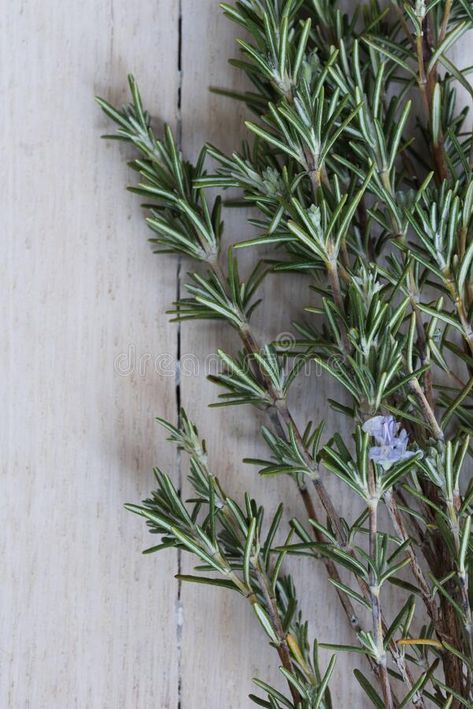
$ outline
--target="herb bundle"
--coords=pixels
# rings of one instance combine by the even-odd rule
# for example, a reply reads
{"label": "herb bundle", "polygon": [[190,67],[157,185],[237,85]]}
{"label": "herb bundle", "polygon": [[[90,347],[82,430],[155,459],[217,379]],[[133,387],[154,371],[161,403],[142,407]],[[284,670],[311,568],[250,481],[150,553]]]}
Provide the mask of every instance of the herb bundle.
{"label": "herb bundle", "polygon": [[[174,547],[195,556],[196,574],[179,578],[233,590],[248,602],[274,650],[288,689],[285,694],[259,679],[255,704],[271,708],[331,708],[330,685],[337,653],[350,650],[367,656],[366,672],[354,671],[370,705],[381,707],[473,707],[472,533],[473,490],[471,434],[473,427],[473,137],[467,123],[467,109],[457,110],[457,85],[473,96],[467,69],[454,65],[449,50],[473,25],[472,0],[392,0],[383,7],[374,0],[357,3],[345,14],[335,0],[243,0],[222,6],[225,14],[243,28],[240,59],[232,61],[251,81],[253,90],[234,95],[255,115],[246,125],[251,137],[238,153],[228,155],[206,144],[194,165],[184,159],[169,126],[157,137],[134,80],[130,78],[131,103],[120,110],[99,98],[99,104],[117,126],[116,137],[133,145],[138,155],[131,163],[139,183],[130,189],[145,200],[144,209],[156,253],[174,252],[196,267],[172,312],[177,320],[218,318],[237,330],[242,348],[235,356],[219,350],[223,370],[211,378],[222,388],[219,405],[251,405],[267,412],[262,433],[269,459],[254,461],[273,487],[277,475],[291,476],[301,498],[300,515],[286,523],[281,504],[272,516],[247,493],[242,501],[230,498],[211,469],[195,425],[182,410],[177,426],[161,419],[173,442],[188,454],[193,500],[183,500],[170,475],[156,468],[157,490],[141,504],[126,507],[144,518],[161,541],[149,552]],[[269,271],[301,278],[318,296],[295,325],[296,343],[290,358],[275,343],[258,341],[251,323],[261,283]],[[326,573],[353,631],[352,646],[312,640],[297,603],[297,581],[284,570],[288,555],[312,557],[314,574]],[[288,393],[306,362],[315,361],[338,384],[341,400],[328,402],[354,434],[349,443],[338,432],[326,437],[321,420],[298,425],[300,415],[288,405]],[[244,203],[252,208],[253,239],[223,248],[222,198],[216,191],[237,187]],[[325,484],[333,474],[344,482],[348,494],[362,501],[363,511],[356,519],[343,519]],[[240,277],[237,254],[242,247],[253,249],[255,265],[248,278]],[[398,586],[399,607],[385,604],[386,586]],[[328,665],[320,667],[319,647],[334,651]],[[258,247],[272,248],[270,260],[258,256]]]}

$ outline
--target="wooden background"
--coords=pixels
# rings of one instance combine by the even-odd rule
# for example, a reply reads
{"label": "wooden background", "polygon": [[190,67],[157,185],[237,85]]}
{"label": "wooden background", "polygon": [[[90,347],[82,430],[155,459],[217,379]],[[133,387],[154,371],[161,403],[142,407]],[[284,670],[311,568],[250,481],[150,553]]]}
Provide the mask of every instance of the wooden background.
{"label": "wooden background", "polygon": [[[240,79],[225,61],[234,54],[235,27],[224,19],[215,0],[122,0],[66,2],[51,0],[19,0],[4,5],[1,17],[1,99],[3,158],[0,165],[4,243],[1,266],[6,292],[1,344],[3,394],[0,431],[2,458],[1,513],[0,706],[12,709],[231,708],[248,707],[253,676],[271,681],[278,677],[276,658],[242,599],[221,590],[178,585],[174,578],[179,563],[186,570],[189,562],[172,553],[142,558],[140,551],[152,543],[141,520],[124,511],[122,503],[143,499],[153,485],[151,468],[157,462],[185,484],[185,466],[154,421],[156,414],[176,421],[177,330],[164,313],[177,293],[178,263],[173,257],[151,257],[137,200],[123,189],[130,177],[126,150],[98,139],[110,127],[93,102],[94,93],[122,103],[126,98],[126,74],[131,71],[139,81],[145,102],[157,120],[181,125],[183,152],[191,158],[206,139],[229,151],[239,146],[242,112],[232,101],[207,93],[209,85],[238,87]],[[181,397],[209,444],[211,463],[229,492],[238,497],[246,488],[273,508],[284,498],[288,516],[299,511],[299,501],[289,481],[264,482],[239,459],[261,452],[256,441],[260,421],[251,410],[207,410],[217,393],[205,378],[209,356],[219,345],[232,352],[237,343],[223,327],[203,324],[181,328]],[[345,620],[319,566],[292,565],[299,576],[305,610],[314,620],[319,640],[350,640]],[[310,297],[302,281],[269,281],[256,326],[266,339],[290,330],[291,317]],[[302,417],[335,419],[325,408],[330,383],[314,376],[299,383],[295,396]],[[336,706],[367,706],[351,677],[352,659],[340,656],[333,685]],[[238,240],[245,234],[244,213],[226,215],[227,237]],[[344,510],[350,509],[336,483],[328,482]],[[471,48],[465,41],[461,65],[471,64]]]}

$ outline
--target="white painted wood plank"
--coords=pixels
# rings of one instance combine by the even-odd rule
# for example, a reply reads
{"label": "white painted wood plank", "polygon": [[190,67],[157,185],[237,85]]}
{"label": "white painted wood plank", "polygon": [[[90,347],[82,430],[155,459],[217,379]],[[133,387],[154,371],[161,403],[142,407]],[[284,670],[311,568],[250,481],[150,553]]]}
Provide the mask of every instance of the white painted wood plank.
{"label": "white painted wood plank", "polygon": [[[235,708],[250,706],[249,693],[256,690],[252,677],[278,683],[286,691],[278,669],[278,656],[268,645],[244,600],[229,592],[185,585],[183,589],[184,625],[182,671],[183,707],[222,706]],[[227,490],[239,500],[246,490],[267,505],[268,515],[284,499],[288,518],[297,514],[304,519],[298,494],[290,480],[280,478],[262,481],[257,475],[257,469],[240,463],[243,457],[265,457],[268,451],[260,443],[258,430],[264,420],[255,410],[243,407],[207,410],[207,404],[215,401],[219,391],[204,378],[208,372],[205,359],[219,347],[233,354],[240,344],[234,332],[217,324],[184,324],[182,328],[182,353],[196,355],[199,363],[198,376],[182,377],[183,402],[197,422],[202,422],[201,429],[207,440],[210,460]],[[240,74],[227,64],[228,57],[237,55],[235,40],[240,31],[223,16],[214,0],[200,3],[199,14],[193,14],[191,0],[183,0],[183,147],[185,152],[195,155],[206,140],[227,151],[239,149],[245,108],[234,101],[208,92],[209,85],[241,90],[243,86]],[[323,566],[308,562],[288,565],[293,569],[306,616],[315,620],[319,640],[349,642],[351,638],[344,616],[333,591],[326,580]],[[275,277],[269,279],[264,288],[265,300],[255,318],[256,331],[263,344],[291,330],[291,320],[309,300],[308,282],[300,278]],[[302,421],[330,416],[326,409],[326,397],[334,394],[333,385],[326,379],[313,379],[308,389],[308,379],[301,379],[293,398]],[[350,657],[342,655],[337,664],[338,681],[334,683],[334,698],[342,703],[353,702],[362,707],[362,692],[351,681],[342,681],[355,665]],[[227,241],[240,240],[251,233],[245,219],[245,211],[227,210],[225,216]],[[238,255],[243,262],[251,263],[257,253],[240,251]],[[334,479],[328,486],[340,497],[341,487]],[[203,34],[208,38],[205,50],[199,40]],[[201,679],[209,674],[212,678],[211,687]]]}
{"label": "white painted wood plank", "polygon": [[177,99],[177,4],[163,0],[135,4],[124,1],[65,3],[43,0],[6,3],[2,9],[1,90],[4,151],[1,166],[4,299],[1,350],[4,405],[1,412],[2,477],[0,554],[2,565],[0,706],[11,709],[62,709],[72,707],[97,709],[177,707],[177,687],[175,554],[155,559],[143,558],[139,552],[151,542],[142,522],[123,510],[124,501],[139,501],[152,487],[151,468],[158,457],[163,464],[174,462],[174,451],[160,445],[164,439],[153,420],[157,412],[173,418],[175,405],[174,378],[155,375],[151,364],[141,375],[134,363],[126,374],[126,356],[119,360],[123,376],[115,369],[117,355],[168,352],[174,359],[176,335],[162,312],[175,295],[175,261],[151,259],[137,199],[123,190],[129,176],[119,144],[108,145],[98,137],[111,127],[92,100],[95,92],[117,100],[126,98],[126,72],[133,71],[141,81],[145,100],[158,108],[160,117],[175,123]]}
{"label": "white painted wood plank", "polygon": [[[283,685],[277,671],[278,660],[252,618],[251,610],[236,595],[204,587],[183,586],[184,622],[182,669],[182,706],[249,707],[248,693],[256,690],[250,679],[256,677]],[[304,520],[304,513],[297,492],[289,481],[280,478],[263,481],[256,476],[256,471],[238,462],[244,457],[264,457],[268,451],[257,442],[258,428],[264,420],[249,408],[207,410],[207,404],[217,399],[218,391],[206,380],[208,356],[218,348],[234,354],[239,345],[236,336],[223,325],[199,323],[182,325],[182,352],[200,362],[196,376],[182,377],[182,400],[207,440],[210,459],[226,490],[238,499],[247,491],[266,504],[269,513],[284,499],[288,518],[295,515]],[[235,101],[208,93],[209,85],[241,90],[244,85],[238,72],[225,62],[238,53],[233,41],[242,32],[223,17],[215,0],[202,1],[195,13],[193,0],[183,0],[183,147],[186,154],[195,156],[206,140],[229,152],[240,147],[244,109]],[[353,643],[353,637],[332,587],[328,584],[324,567],[309,561],[287,566],[294,571],[305,615],[312,620],[311,628],[321,642]],[[265,300],[255,317],[256,331],[262,342],[283,337],[291,328],[291,320],[312,300],[302,277],[270,278],[264,288]],[[327,407],[327,398],[341,398],[340,390],[326,376],[300,377],[291,395],[292,404],[301,421],[326,419],[328,432],[338,430],[349,435],[345,420]],[[342,653],[338,658],[332,685],[335,706],[367,707],[369,703],[352,674],[353,668],[357,666],[369,671],[364,661]],[[333,477],[325,482],[341,514],[354,519],[354,499],[340,481]],[[227,241],[241,240],[251,233],[245,225],[245,212],[228,210],[225,215]],[[255,257],[255,253],[238,252],[241,261],[248,263]],[[392,617],[390,602],[391,593],[385,593],[387,616]],[[184,560],[189,572],[192,560]],[[206,37],[205,49],[200,39]]]}

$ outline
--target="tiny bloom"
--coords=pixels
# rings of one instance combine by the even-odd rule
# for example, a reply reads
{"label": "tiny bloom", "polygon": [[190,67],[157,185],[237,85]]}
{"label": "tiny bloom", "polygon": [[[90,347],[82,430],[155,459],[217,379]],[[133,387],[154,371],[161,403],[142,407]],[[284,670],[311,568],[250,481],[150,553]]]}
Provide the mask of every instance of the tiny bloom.
{"label": "tiny bloom", "polygon": [[403,429],[400,430],[400,424],[395,420],[393,416],[376,416],[367,420],[362,427],[363,431],[374,437],[377,445],[369,449],[369,458],[380,465],[384,470],[388,470],[393,464],[399,461],[407,459],[417,454],[412,451],[407,451],[408,439],[407,432]]}

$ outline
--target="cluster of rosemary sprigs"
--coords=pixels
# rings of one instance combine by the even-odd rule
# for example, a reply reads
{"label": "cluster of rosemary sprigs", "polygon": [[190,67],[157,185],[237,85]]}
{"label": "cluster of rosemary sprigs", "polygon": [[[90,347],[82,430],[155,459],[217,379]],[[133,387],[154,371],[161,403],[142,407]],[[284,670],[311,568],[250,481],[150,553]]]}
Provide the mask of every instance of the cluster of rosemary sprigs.
{"label": "cluster of rosemary sprigs", "polygon": [[[240,59],[231,61],[251,80],[254,90],[233,96],[245,102],[256,117],[246,124],[254,139],[230,156],[207,144],[194,165],[184,160],[168,127],[161,139],[155,136],[134,80],[130,79],[132,103],[119,111],[100,98],[99,105],[118,126],[117,137],[134,145],[139,155],[131,164],[140,181],[132,190],[145,200],[144,209],[156,251],[180,254],[197,266],[173,312],[177,320],[219,318],[235,328],[241,339],[241,352],[232,355],[219,351],[224,373],[212,377],[223,389],[220,405],[251,404],[268,412],[262,435],[271,453],[259,465],[264,476],[291,475],[306,511],[287,525],[281,505],[271,518],[248,494],[240,503],[228,496],[208,466],[205,445],[183,410],[177,427],[163,421],[173,441],[189,455],[193,500],[185,503],[169,476],[156,469],[157,489],[141,506],[130,505],[162,540],[150,552],[172,547],[190,552],[197,559],[196,576],[180,578],[234,590],[249,602],[276,652],[288,686],[287,696],[258,679],[264,697],[251,697],[263,707],[331,708],[329,684],[337,651],[364,653],[372,670],[354,674],[375,707],[473,707],[472,537],[473,467],[469,436],[473,430],[473,142],[464,111],[455,108],[458,85],[473,97],[467,69],[452,64],[450,49],[473,25],[472,0],[392,0],[381,7],[376,0],[356,3],[346,15],[335,0],[240,0],[222,10],[244,30]],[[322,563],[354,633],[352,647],[324,643],[335,652],[326,669],[320,669],[317,641],[309,641],[308,628],[298,609],[295,580],[284,572],[284,558],[292,553],[313,557],[315,574]],[[307,277],[317,296],[297,328],[297,358],[284,356],[273,343],[258,342],[250,323],[261,282],[270,270]],[[288,406],[288,393],[304,362],[314,360],[339,383],[343,402],[329,401],[340,416],[340,427],[353,426],[353,442],[349,446],[338,432],[325,441],[321,423],[299,426],[300,415]],[[245,203],[253,207],[255,238],[222,251],[222,201],[213,188],[239,188]],[[358,519],[342,519],[325,483],[333,473],[364,503]],[[270,262],[259,259],[248,279],[239,277],[236,248],[274,245]],[[399,608],[385,607],[383,590],[388,583],[399,587]],[[380,525],[380,507],[386,508],[389,524]]]}

